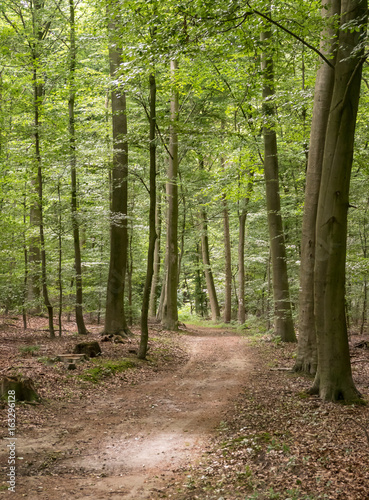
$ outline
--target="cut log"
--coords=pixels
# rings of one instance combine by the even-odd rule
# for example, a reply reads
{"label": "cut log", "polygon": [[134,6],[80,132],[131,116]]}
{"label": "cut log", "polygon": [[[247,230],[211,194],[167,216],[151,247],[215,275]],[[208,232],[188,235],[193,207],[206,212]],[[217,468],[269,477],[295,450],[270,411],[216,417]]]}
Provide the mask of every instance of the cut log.
{"label": "cut log", "polygon": [[[40,401],[40,398],[35,389],[32,379],[27,378],[23,378],[19,376],[6,376],[1,379],[0,384],[0,395],[1,399],[5,399],[10,401],[9,396],[14,396],[16,401],[25,401],[27,402]],[[14,391],[14,393],[12,392],[9,393],[9,391]]]}
{"label": "cut log", "polygon": [[96,341],[93,341],[89,342],[82,342],[76,345],[73,352],[75,354],[85,354],[89,357],[92,358],[101,355],[101,349],[99,343]]}

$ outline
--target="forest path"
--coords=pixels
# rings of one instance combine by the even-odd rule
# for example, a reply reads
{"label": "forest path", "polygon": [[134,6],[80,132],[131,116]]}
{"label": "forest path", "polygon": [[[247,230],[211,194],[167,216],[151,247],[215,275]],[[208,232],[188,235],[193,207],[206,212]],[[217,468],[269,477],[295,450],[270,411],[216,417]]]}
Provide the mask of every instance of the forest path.
{"label": "forest path", "polygon": [[160,373],[150,381],[145,381],[134,386],[118,387],[108,400],[97,395],[94,406],[84,401],[72,408],[68,405],[60,415],[58,427],[44,428],[38,437],[31,439],[20,439],[17,443],[17,454],[28,460],[32,454],[42,454],[48,462],[49,476],[24,476],[18,479],[17,490],[21,497],[24,493],[27,498],[52,499],[60,498],[131,499],[162,498],[161,490],[168,481],[174,469],[190,463],[195,464],[221,420],[225,409],[245,385],[252,366],[245,339],[229,331],[189,326],[182,341],[190,356],[186,364],[173,371]]}

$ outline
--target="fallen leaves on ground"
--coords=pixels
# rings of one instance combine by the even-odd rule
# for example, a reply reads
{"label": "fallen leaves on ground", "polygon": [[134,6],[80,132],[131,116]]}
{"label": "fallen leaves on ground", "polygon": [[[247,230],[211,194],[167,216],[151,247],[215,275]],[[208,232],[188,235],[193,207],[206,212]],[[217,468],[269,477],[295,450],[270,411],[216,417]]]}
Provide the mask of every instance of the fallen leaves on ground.
{"label": "fallen leaves on ground", "polygon": [[[242,393],[226,414],[209,449],[200,462],[176,472],[170,485],[166,489],[163,497],[179,500],[206,499],[229,500],[239,498],[247,499],[314,500],[322,499],[341,500],[367,500],[369,496],[369,444],[366,433],[369,422],[369,412],[366,406],[335,404],[320,401],[318,397],[307,395],[313,380],[283,369],[293,367],[296,346],[263,341],[250,346],[254,360],[254,369]],[[351,343],[355,383],[366,399],[368,399],[369,376],[369,350],[353,348],[358,339],[354,337]]]}

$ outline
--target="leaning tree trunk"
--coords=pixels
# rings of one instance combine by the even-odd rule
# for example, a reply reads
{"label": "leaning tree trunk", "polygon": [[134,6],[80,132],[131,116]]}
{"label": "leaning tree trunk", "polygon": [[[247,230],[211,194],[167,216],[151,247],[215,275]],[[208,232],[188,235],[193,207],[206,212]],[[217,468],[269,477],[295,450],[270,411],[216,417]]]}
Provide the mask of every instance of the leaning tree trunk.
{"label": "leaning tree trunk", "polygon": [[[326,132],[334,80],[334,69],[324,61],[318,70],[315,85],[315,92],[306,178],[305,199],[302,227],[301,248],[300,283],[299,308],[299,331],[297,355],[294,370],[300,372],[315,375],[317,368],[317,352],[314,307],[314,275],[315,253],[315,235],[316,219]],[[337,29],[324,29],[322,34],[320,51],[330,60],[331,64],[335,65],[335,54],[337,47]],[[322,17],[327,18],[339,13],[341,0],[323,0]]]}
{"label": "leaning tree trunk", "polygon": [[[115,334],[129,333],[127,325],[124,307],[124,289],[127,266],[128,240],[127,235],[127,219],[128,197],[127,183],[128,167],[128,144],[126,140],[127,132],[126,99],[125,93],[118,88],[114,82],[114,87],[111,92],[113,139],[113,159],[111,187],[110,247],[110,257],[107,290],[105,324],[105,332]],[[117,7],[114,1],[107,10],[110,17],[109,29],[111,38],[109,47],[110,75],[115,78],[121,62],[121,51],[118,45],[119,41],[115,26],[114,18],[117,13],[112,10]]]}
{"label": "leaning tree trunk", "polygon": [[318,369],[312,392],[318,392],[322,400],[355,400],[359,396],[352,379],[345,309],[345,270],[346,260],[347,214],[349,206],[349,189],[352,164],[356,119],[359,100],[362,66],[365,60],[363,56],[366,30],[367,0],[342,0],[341,5],[341,25],[355,25],[355,30],[343,29],[339,32],[337,59],[333,92],[328,121],[317,215],[316,232],[315,289],[315,311],[318,348]]}
{"label": "leaning tree trunk", "polygon": [[[177,125],[179,106],[179,95],[177,90],[173,88],[171,103],[171,119],[170,134],[168,176],[167,188],[168,204],[167,254],[166,294],[162,323],[166,329],[173,330],[178,330],[178,324],[177,292],[178,280],[178,183],[178,142]],[[175,77],[178,66],[176,61],[171,61],[171,73],[173,85],[175,86]]]}
{"label": "leaning tree trunk", "polygon": [[149,78],[150,88],[150,113],[149,117],[150,127],[150,197],[149,220],[149,243],[147,259],[147,269],[142,301],[141,324],[141,336],[138,354],[138,359],[145,359],[148,345],[148,317],[150,297],[151,286],[154,269],[154,263],[155,243],[157,238],[156,229],[156,166],[156,85],[155,77],[152,73]]}
{"label": "leaning tree trunk", "polygon": [[278,169],[277,142],[275,128],[275,111],[272,99],[275,93],[274,88],[274,77],[273,60],[268,54],[270,50],[270,39],[272,35],[270,30],[262,33],[261,39],[265,48],[265,52],[262,57],[263,83],[263,107],[265,124],[263,128],[264,144],[264,174],[266,185],[266,194],[269,232],[271,249],[273,294],[274,302],[274,333],[287,343],[296,341],[292,317],[287,270],[285,241],[281,214]]}
{"label": "leaning tree trunk", "polygon": [[70,43],[69,90],[69,100],[68,104],[69,116],[69,144],[70,154],[71,176],[71,205],[73,229],[74,254],[75,258],[75,268],[76,298],[75,311],[78,334],[87,334],[83,316],[83,297],[82,274],[81,252],[78,213],[77,186],[76,152],[75,121],[75,80],[76,58],[75,21],[75,13],[74,0],[69,0],[70,16]]}

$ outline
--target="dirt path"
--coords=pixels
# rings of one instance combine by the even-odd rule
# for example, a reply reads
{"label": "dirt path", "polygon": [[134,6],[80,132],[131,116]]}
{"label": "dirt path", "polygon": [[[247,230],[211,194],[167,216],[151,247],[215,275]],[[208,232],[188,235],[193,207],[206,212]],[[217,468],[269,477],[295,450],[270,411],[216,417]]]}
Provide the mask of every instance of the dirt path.
{"label": "dirt path", "polygon": [[152,380],[130,387],[119,387],[109,400],[97,397],[93,408],[89,402],[79,401],[65,405],[60,414],[59,424],[44,428],[32,439],[28,436],[19,436],[17,443],[17,455],[30,464],[33,460],[44,461],[44,475],[20,475],[17,480],[17,497],[44,499],[73,498],[114,499],[131,499],[162,498],[161,492],[173,470],[188,463],[195,463],[204,449],[209,438],[222,419],[222,414],[230,400],[236,397],[247,380],[251,367],[251,362],[247,357],[247,347],[245,339],[227,332],[196,327],[189,327],[190,334],[183,337],[183,341],[190,354],[189,361],[176,371],[160,374]]}

